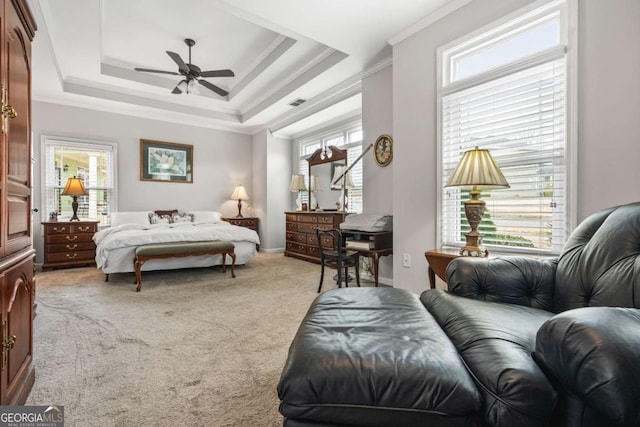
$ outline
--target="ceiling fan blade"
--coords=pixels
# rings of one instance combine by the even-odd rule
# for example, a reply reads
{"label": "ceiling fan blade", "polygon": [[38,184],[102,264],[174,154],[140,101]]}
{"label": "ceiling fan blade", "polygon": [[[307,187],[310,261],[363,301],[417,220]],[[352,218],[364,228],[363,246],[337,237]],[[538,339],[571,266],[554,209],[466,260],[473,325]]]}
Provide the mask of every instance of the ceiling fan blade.
{"label": "ceiling fan blade", "polygon": [[234,77],[235,75],[232,70],[228,69],[223,69],[225,70],[215,70],[200,72],[200,76],[203,77]]}
{"label": "ceiling fan blade", "polygon": [[185,80],[181,80],[172,91],[173,94],[180,94],[183,92],[181,91],[183,90],[179,89],[179,85],[186,81]]}
{"label": "ceiling fan blade", "polygon": [[224,97],[228,95],[228,92],[217,86],[212,84],[207,81],[203,80],[197,80],[199,84],[200,84],[211,90]]}
{"label": "ceiling fan blade", "polygon": [[150,69],[142,68],[134,68],[135,71],[147,72],[156,73],[169,74],[174,75],[178,75],[180,74],[172,71],[167,71]]}
{"label": "ceiling fan blade", "polygon": [[184,73],[184,74],[188,74],[189,73],[189,69],[188,67],[182,59],[179,54],[170,51],[166,51],[166,52],[174,61],[178,66],[180,71]]}

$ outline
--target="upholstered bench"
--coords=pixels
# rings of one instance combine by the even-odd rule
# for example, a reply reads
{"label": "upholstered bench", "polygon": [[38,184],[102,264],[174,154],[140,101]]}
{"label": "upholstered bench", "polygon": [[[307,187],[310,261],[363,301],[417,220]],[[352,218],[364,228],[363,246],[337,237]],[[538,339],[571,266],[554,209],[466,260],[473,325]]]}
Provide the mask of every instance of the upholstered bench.
{"label": "upholstered bench", "polygon": [[424,308],[417,296],[406,290],[397,288],[344,288],[329,291],[319,296],[311,306],[294,339],[278,387],[278,393],[281,400],[280,411],[285,417],[284,426],[296,426],[475,426],[479,424],[478,413],[482,400],[473,380],[464,366],[456,349],[435,320]]}
{"label": "upholstered bench", "polygon": [[134,284],[137,284],[136,292],[140,292],[142,285],[142,274],[141,269],[143,264],[147,261],[153,259],[161,259],[177,257],[197,256],[211,254],[222,254],[222,266],[223,272],[226,272],[226,255],[229,255],[232,259],[231,269],[232,277],[236,278],[234,269],[236,257],[234,244],[230,242],[220,241],[202,241],[200,242],[181,242],[167,243],[143,245],[136,248],[134,263],[136,279]]}

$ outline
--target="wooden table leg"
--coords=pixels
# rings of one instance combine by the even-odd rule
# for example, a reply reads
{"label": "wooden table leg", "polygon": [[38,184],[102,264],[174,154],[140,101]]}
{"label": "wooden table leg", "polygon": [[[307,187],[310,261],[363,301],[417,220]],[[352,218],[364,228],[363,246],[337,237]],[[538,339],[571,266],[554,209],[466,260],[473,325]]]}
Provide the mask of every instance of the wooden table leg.
{"label": "wooden table leg", "polygon": [[374,275],[375,287],[378,287],[379,271],[379,257],[377,253],[375,253],[373,254],[374,270]]}
{"label": "wooden table leg", "polygon": [[436,287],[436,277],[434,270],[433,270],[430,265],[428,268],[428,273],[430,289],[435,289]]}

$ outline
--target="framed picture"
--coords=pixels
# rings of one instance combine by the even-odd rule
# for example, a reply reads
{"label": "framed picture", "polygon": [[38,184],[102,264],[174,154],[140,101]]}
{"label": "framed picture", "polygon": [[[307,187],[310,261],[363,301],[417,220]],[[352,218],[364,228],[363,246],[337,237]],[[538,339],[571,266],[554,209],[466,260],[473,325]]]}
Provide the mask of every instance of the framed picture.
{"label": "framed picture", "polygon": [[144,181],[178,182],[185,183],[193,183],[193,146],[191,145],[140,139],[140,179]]}

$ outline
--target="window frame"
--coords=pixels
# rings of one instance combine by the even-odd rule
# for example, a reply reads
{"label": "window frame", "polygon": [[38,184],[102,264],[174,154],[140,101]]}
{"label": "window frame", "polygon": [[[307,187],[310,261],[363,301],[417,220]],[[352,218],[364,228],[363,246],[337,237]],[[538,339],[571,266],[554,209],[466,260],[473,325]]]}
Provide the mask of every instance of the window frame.
{"label": "window frame", "polygon": [[[444,200],[443,163],[443,97],[453,93],[513,74],[552,59],[562,53],[566,59],[566,115],[567,122],[565,126],[566,138],[565,152],[566,164],[566,181],[567,187],[565,201],[566,205],[564,234],[566,238],[573,230],[577,222],[577,148],[578,122],[577,118],[578,98],[578,0],[541,0],[532,3],[438,48],[436,54],[437,76],[436,106],[437,122],[436,140],[437,162],[437,185],[436,222],[437,228],[436,239],[437,247],[443,247],[442,216]],[[489,40],[511,32],[519,25],[526,25],[539,20],[543,15],[560,12],[561,33],[560,46],[545,50],[524,58],[454,82],[450,81],[450,58],[462,51],[470,51],[474,42],[479,46],[485,44]],[[491,253],[541,253],[547,255],[555,255],[558,251],[530,250],[519,247],[498,246]]]}
{"label": "window frame", "polygon": [[[48,135],[42,135],[40,148],[41,158],[41,166],[40,170],[41,178],[41,198],[40,203],[44,218],[48,219],[47,195],[49,188],[47,180],[47,167],[50,162],[48,147],[59,147],[72,148],[80,150],[87,149],[102,151],[110,151],[112,156],[111,169],[111,173],[112,187],[92,187],[86,186],[87,190],[110,190],[109,213],[118,211],[118,191],[117,166],[118,158],[117,151],[118,145],[116,142],[95,140],[63,137]],[[110,215],[106,215],[104,221],[100,218],[91,218],[99,221],[101,227],[110,225]]]}

